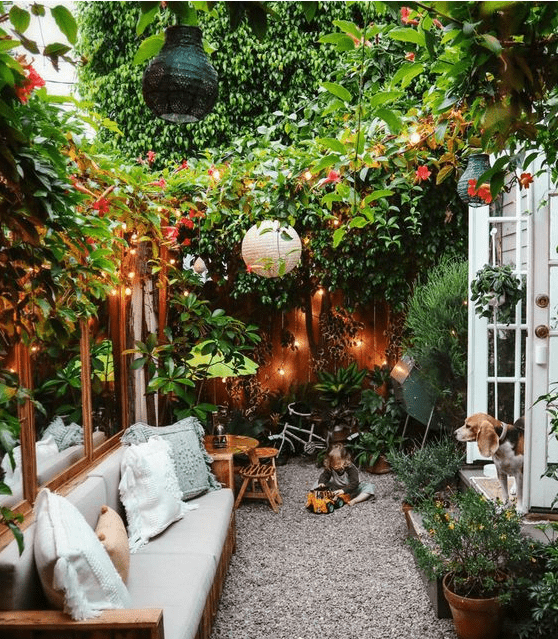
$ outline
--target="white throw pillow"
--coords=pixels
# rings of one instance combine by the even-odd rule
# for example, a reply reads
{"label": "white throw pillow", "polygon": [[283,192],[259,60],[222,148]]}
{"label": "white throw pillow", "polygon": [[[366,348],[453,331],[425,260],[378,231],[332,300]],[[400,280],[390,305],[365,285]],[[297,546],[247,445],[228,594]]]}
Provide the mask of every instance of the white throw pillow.
{"label": "white throw pillow", "polygon": [[[3,458],[1,463],[1,467],[5,474],[3,481],[9,486],[13,493],[21,489],[22,483],[21,458],[21,446],[17,445],[13,450],[15,464],[15,468],[12,467],[8,454],[6,453]],[[53,456],[59,452],[55,439],[51,435],[42,440],[36,442],[35,447],[36,453],[37,473],[39,473],[46,463],[51,461]]]}
{"label": "white throw pillow", "polygon": [[39,494],[34,508],[36,524],[34,543],[35,561],[41,582],[47,599],[55,608],[63,610],[76,620],[88,619],[99,615],[102,610],[131,607],[131,600],[126,587],[102,544],[79,510],[65,498],[45,488]]}
{"label": "white throw pillow", "polygon": [[150,539],[165,530],[172,523],[182,518],[185,511],[194,508],[181,501],[182,494],[171,455],[171,447],[169,443],[157,436],[153,436],[146,443],[132,444],[124,452],[121,463],[121,480],[119,485],[120,497],[126,513],[130,551],[134,552],[147,543]]}

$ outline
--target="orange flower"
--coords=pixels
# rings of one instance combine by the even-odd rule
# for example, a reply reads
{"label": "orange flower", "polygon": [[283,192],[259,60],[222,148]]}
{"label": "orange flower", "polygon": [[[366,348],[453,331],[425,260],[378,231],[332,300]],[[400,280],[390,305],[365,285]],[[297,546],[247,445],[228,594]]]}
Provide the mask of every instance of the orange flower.
{"label": "orange flower", "polygon": [[420,23],[417,20],[408,18],[412,10],[407,7],[402,7],[400,11],[401,19],[401,21],[405,24],[416,26]]}
{"label": "orange flower", "polygon": [[529,188],[530,184],[534,181],[533,177],[531,173],[522,173],[519,178],[519,182],[522,188]]}
{"label": "orange flower", "polygon": [[93,205],[93,209],[98,211],[101,215],[109,212],[109,203],[107,199],[105,198],[101,198],[94,202]]}
{"label": "orange flower", "polygon": [[431,173],[431,172],[426,165],[422,165],[421,167],[420,165],[416,171],[415,178],[415,180],[420,182],[421,181],[426,180],[430,177]]}
{"label": "orange flower", "polygon": [[489,185],[485,183],[486,184],[483,184],[478,188],[477,195],[488,204],[488,203],[492,202],[492,198]]}
{"label": "orange flower", "polygon": [[26,103],[28,100],[30,95],[35,88],[39,88],[45,86],[45,82],[39,74],[38,74],[31,64],[26,67],[28,74],[22,85],[14,87],[15,93],[22,103]]}

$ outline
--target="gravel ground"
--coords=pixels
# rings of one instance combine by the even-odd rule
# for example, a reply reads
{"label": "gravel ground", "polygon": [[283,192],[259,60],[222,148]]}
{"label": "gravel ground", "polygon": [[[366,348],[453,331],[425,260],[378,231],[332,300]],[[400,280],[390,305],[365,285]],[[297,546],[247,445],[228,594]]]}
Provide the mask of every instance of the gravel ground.
{"label": "gravel ground", "polygon": [[369,479],[376,484],[376,498],[351,507],[345,506],[328,515],[316,515],[305,510],[305,496],[320,473],[314,462],[297,457],[278,469],[279,486],[284,502],[277,515],[266,503],[252,500],[243,502],[237,511],[237,550],[232,560],[210,639],[455,639],[452,621],[436,618],[405,540],[407,530],[393,476],[361,474],[361,479]]}

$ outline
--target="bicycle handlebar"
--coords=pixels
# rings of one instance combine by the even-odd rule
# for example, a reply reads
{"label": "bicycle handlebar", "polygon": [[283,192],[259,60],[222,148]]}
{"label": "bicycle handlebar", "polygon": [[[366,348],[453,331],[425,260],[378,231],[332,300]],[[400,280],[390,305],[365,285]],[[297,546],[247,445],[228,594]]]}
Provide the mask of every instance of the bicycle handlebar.
{"label": "bicycle handlebar", "polygon": [[288,405],[288,410],[290,414],[294,414],[295,415],[304,417],[308,417],[312,416],[312,412],[308,413],[304,413],[298,412],[293,408],[297,402],[293,402]]}

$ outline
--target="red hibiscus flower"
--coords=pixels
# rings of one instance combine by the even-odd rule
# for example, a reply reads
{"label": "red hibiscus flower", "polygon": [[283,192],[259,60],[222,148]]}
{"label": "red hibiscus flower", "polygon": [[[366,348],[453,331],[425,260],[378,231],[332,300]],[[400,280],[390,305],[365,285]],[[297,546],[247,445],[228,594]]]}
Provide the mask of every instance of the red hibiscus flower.
{"label": "red hibiscus flower", "polygon": [[416,171],[415,178],[415,180],[420,182],[429,178],[431,174],[431,172],[426,165],[422,165],[421,167],[420,165]]}
{"label": "red hibiscus flower", "polygon": [[98,211],[101,215],[109,212],[109,203],[107,199],[105,198],[101,198],[94,202],[93,205],[93,209]]}
{"label": "red hibiscus flower", "polygon": [[534,181],[533,177],[531,173],[522,173],[519,178],[519,182],[522,188],[529,188],[530,184]]}
{"label": "red hibiscus flower", "polygon": [[180,223],[187,228],[190,229],[194,228],[194,222],[190,219],[185,217],[181,219]]}

